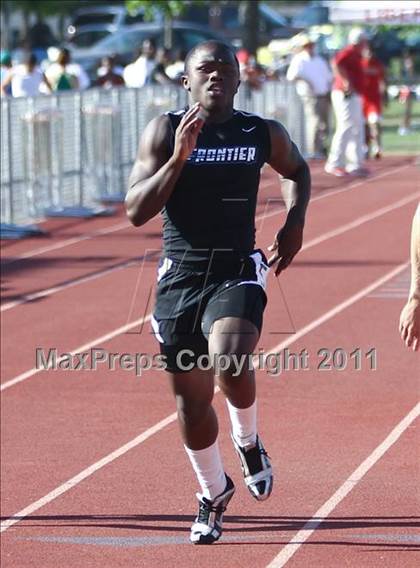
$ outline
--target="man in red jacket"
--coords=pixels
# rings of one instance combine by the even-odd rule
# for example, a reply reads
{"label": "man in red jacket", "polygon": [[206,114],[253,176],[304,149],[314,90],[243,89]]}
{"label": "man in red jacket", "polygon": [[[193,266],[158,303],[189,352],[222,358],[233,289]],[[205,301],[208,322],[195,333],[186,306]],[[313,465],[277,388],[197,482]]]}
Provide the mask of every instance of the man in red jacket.
{"label": "man in red jacket", "polygon": [[350,31],[349,38],[349,44],[336,55],[332,63],[335,77],[332,89],[332,103],[336,119],[336,130],[332,142],[328,159],[325,168],[325,172],[342,178],[350,174],[362,177],[367,175],[367,170],[363,168],[364,152],[364,123],[361,96],[363,89],[364,75],[362,67],[362,52],[366,44],[366,36],[362,29],[355,28]]}

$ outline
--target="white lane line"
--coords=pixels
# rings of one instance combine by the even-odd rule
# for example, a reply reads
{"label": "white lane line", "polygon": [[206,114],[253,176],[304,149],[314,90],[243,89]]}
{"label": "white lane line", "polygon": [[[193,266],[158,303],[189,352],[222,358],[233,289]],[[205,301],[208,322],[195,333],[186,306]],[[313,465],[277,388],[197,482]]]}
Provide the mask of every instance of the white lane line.
{"label": "white lane line", "polygon": [[[17,256],[12,259],[3,261],[2,266],[9,265],[20,260],[29,258],[66,247],[87,240],[103,235],[118,231],[131,226],[127,221],[123,222],[101,230],[78,237],[59,242],[52,245],[32,250]],[[358,181],[343,188],[328,190],[320,195],[315,196],[311,199],[311,203],[330,196],[345,192],[368,182],[374,181],[395,173],[413,165],[410,163],[392,169],[376,176]],[[280,208],[265,215],[263,213],[256,217],[256,220],[274,215],[285,208]],[[273,180],[268,180],[268,185],[272,184]]]}
{"label": "white lane line", "polygon": [[[401,264],[386,274],[347,299],[337,305],[296,332],[295,334],[276,345],[269,353],[275,353],[288,346],[296,341],[338,314],[369,294],[376,289],[406,269],[409,264],[408,260],[406,263]],[[254,360],[258,362],[258,357]]]}
{"label": "white lane line", "polygon": [[10,527],[19,522],[22,518],[26,517],[71,489],[100,469],[123,455],[155,434],[176,420],[177,413],[175,412],[148,429],[138,436],[85,469],[43,497],[17,513],[13,517],[1,522],[1,527],[0,532],[4,532]]}
{"label": "white lane line", "polygon": [[109,227],[85,234],[85,235],[68,239],[46,246],[37,249],[33,249],[27,252],[12,258],[10,260],[6,259],[2,264],[2,266],[7,266],[21,260],[31,258],[49,252],[70,246],[96,237],[101,236],[122,230],[122,229],[132,227],[128,221],[124,221]]}
{"label": "white lane line", "polygon": [[268,565],[267,568],[282,568],[327,517],[361,480],[366,474],[383,456],[400,437],[404,432],[420,414],[420,403],[418,403],[400,422],[391,432],[357,468],[344,482],[334,494],[315,512],[313,516]]}
{"label": "white lane line", "polygon": [[[328,190],[318,195],[311,197],[310,204],[328,197],[343,193],[366,184],[383,178],[394,174],[399,172],[414,164],[405,164],[405,165],[396,167],[391,170],[382,173],[378,175],[363,179],[350,184],[347,186],[336,189]],[[261,218],[267,218],[277,214],[281,210],[280,210],[270,212],[264,215],[257,217],[256,220],[258,220]]]}
{"label": "white lane line", "polygon": [[[118,328],[81,346],[69,352],[73,356],[77,353],[83,352],[97,345],[113,339],[113,338],[149,321],[151,318],[151,314],[147,314],[147,315],[132,322]],[[0,388],[1,392],[23,381],[44,370],[44,369],[34,367],[31,369],[2,384]],[[64,360],[65,356],[63,356],[57,359],[57,364]]]}
{"label": "white lane line", "polygon": [[[67,491],[100,469],[113,461],[129,450],[135,447],[154,434],[160,431],[167,425],[176,420],[176,413],[173,413],[144,432],[123,446],[117,449],[100,460],[96,462],[40,499],[15,514],[1,523],[1,532],[3,532],[13,525],[42,507]],[[273,348],[274,353],[286,345],[289,345],[304,335],[308,333],[323,323],[368,294],[374,288],[382,285],[383,283],[392,278],[399,272],[405,269],[408,264],[408,262],[395,268],[374,282],[335,307],[331,310],[302,328],[292,337]]]}
{"label": "white lane line", "polygon": [[403,274],[393,280],[389,282],[384,286],[370,294],[370,298],[380,298],[397,299],[407,298],[409,292],[411,277],[411,272],[408,268]]}
{"label": "white lane line", "polygon": [[[395,209],[403,206],[417,198],[420,194],[417,192],[389,206],[384,207],[371,214],[365,215],[351,222],[326,233],[304,244],[301,250],[302,252],[327,240],[370,221]],[[105,336],[95,339],[83,346],[74,349],[71,353],[78,353],[97,345],[105,337],[112,338],[120,334],[119,329],[123,333],[142,322],[138,320],[130,324],[127,324]],[[5,390],[35,375],[42,370],[35,367],[0,385],[0,392]],[[150,320],[151,314],[148,314],[144,322]]]}
{"label": "white lane line", "polygon": [[362,216],[349,223],[342,225],[342,226],[327,232],[309,241],[302,247],[302,251],[312,247],[332,238],[342,234],[363,224],[371,221],[394,210],[404,206],[416,200],[420,197],[420,192],[415,192],[390,205],[380,208],[373,212]]}
{"label": "white lane line", "polygon": [[132,259],[117,266],[110,267],[97,272],[97,273],[76,278],[73,281],[61,284],[32,293],[23,295],[20,299],[3,304],[0,309],[0,312],[7,311],[23,304],[29,303],[52,295],[67,289],[102,277],[108,275],[113,272],[136,265],[139,262]]}

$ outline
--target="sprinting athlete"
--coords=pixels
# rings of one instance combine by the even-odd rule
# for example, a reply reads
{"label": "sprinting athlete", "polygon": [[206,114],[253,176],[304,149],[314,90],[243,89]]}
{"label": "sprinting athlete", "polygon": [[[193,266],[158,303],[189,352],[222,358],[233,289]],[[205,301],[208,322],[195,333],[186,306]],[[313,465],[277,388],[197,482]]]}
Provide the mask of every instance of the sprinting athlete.
{"label": "sprinting athlete", "polygon": [[[223,513],[235,490],[232,480],[224,471],[218,445],[218,422],[212,403],[216,367],[206,369],[199,363],[203,355],[221,364],[217,366],[218,384],[226,398],[232,429],[232,440],[240,459],[245,482],[252,496],[259,501],[267,499],[272,491],[273,473],[269,459],[257,432],[257,412],[255,379],[252,365],[245,364],[239,370],[235,363],[243,356],[251,356],[259,339],[266,300],[264,288],[268,266],[274,266],[276,276],[288,266],[301,247],[305,215],[310,193],[310,176],[308,167],[283,127],[277,122],[233,109],[233,100],[239,85],[239,66],[234,52],[222,42],[209,41],[196,46],[187,54],[182,82],[189,95],[189,109],[158,116],[150,122],[141,138],[138,156],[132,171],[126,201],[128,216],[135,226],[141,226],[162,210],[164,249],[158,272],[158,286],[152,325],[166,363],[177,405],[178,419],[185,448],[200,485],[199,511],[191,530],[191,541],[195,544],[211,544],[221,537]],[[266,161],[280,174],[295,182],[289,198],[287,219],[269,248],[273,253],[268,262],[262,250],[255,250],[255,211],[261,168]]]}

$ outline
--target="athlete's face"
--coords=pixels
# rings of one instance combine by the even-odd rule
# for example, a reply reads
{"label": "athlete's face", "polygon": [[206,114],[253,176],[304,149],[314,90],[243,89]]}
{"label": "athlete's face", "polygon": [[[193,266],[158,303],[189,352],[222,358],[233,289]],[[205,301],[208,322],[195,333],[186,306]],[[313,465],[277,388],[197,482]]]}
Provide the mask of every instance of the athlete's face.
{"label": "athlete's face", "polygon": [[239,69],[233,54],[229,50],[218,47],[202,47],[193,57],[189,63],[187,75],[183,76],[183,82],[184,86],[190,93],[192,103],[200,102],[203,108],[210,111],[215,110],[220,110],[231,107],[239,85]]}

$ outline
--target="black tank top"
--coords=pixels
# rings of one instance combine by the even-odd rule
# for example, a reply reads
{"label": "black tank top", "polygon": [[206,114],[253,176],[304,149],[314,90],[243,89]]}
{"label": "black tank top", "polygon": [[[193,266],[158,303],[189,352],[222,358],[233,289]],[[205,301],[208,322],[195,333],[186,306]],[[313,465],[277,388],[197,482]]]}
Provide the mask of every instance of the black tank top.
{"label": "black tank top", "polygon": [[[261,168],[270,156],[271,148],[269,131],[266,122],[261,117],[240,111],[234,111],[232,117],[223,123],[204,125],[199,135],[196,146],[185,164],[171,196],[162,211],[163,221],[164,255],[172,259],[194,262],[229,258],[229,254],[238,255],[247,254],[253,250],[255,242],[255,216],[257,196]],[[171,140],[171,153],[174,146],[174,133],[186,109],[178,112],[167,112],[173,129]]]}

